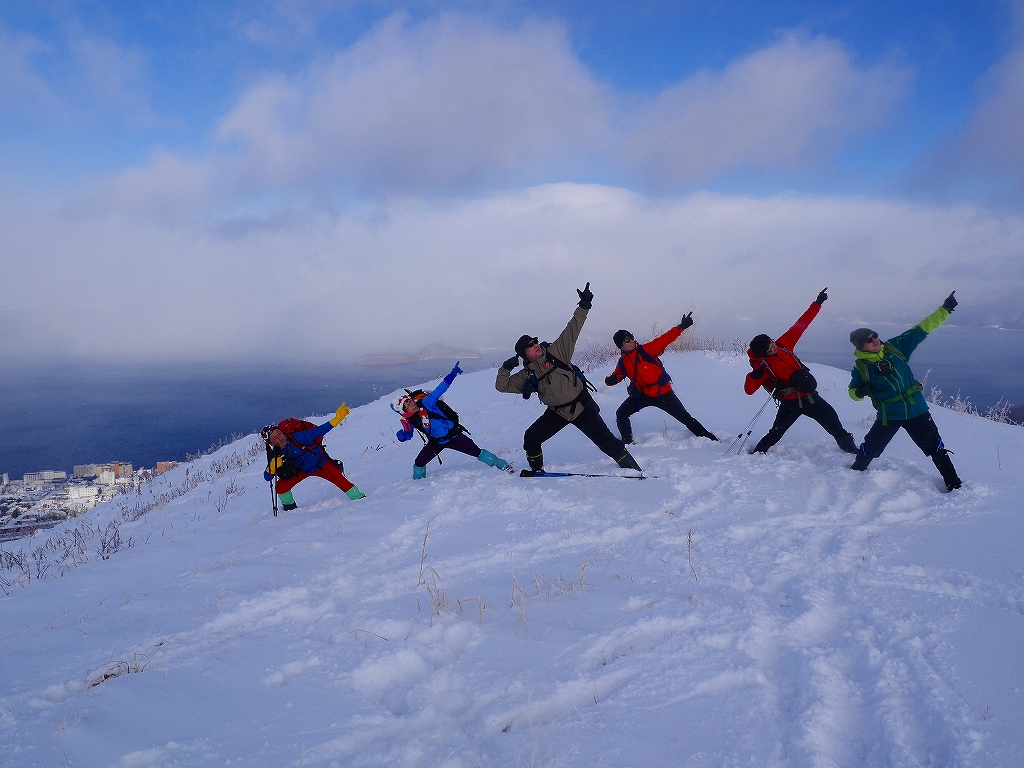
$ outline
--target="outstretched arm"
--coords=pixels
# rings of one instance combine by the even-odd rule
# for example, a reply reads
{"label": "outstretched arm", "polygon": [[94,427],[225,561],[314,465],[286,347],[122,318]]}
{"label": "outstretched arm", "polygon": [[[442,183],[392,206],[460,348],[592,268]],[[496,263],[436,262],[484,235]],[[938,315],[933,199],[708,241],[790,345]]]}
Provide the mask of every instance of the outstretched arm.
{"label": "outstretched arm", "polygon": [[804,332],[820,311],[822,305],[815,301],[808,308],[800,317],[792,327],[776,340],[777,345],[792,350],[801,337]]}

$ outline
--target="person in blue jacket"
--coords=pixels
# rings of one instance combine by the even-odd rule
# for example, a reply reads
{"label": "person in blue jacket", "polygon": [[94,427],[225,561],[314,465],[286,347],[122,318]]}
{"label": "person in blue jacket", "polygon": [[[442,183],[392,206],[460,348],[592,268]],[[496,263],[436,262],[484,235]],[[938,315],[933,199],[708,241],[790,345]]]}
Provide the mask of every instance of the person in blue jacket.
{"label": "person in blue jacket", "polygon": [[908,360],[918,345],[933,331],[946,321],[958,303],[953,291],[941,306],[918,324],[901,334],[883,342],[872,329],[859,328],[850,333],[850,340],[856,348],[855,355],[856,360],[849,389],[850,398],[860,401],[868,396],[879,414],[860,447],[852,469],[865,470],[873,459],[879,457],[898,431],[903,428],[926,456],[930,457],[940,473],[948,491],[960,488],[962,484],[932,418],[920,384],[909,367]]}
{"label": "person in blue jacket", "polygon": [[434,390],[426,393],[409,392],[396,398],[391,407],[402,417],[402,429],[396,433],[399,442],[411,440],[416,429],[422,434],[426,442],[413,463],[413,479],[423,479],[426,475],[426,465],[447,447],[476,458],[490,466],[512,473],[514,469],[510,463],[479,447],[467,436],[465,428],[460,425],[456,414],[442,402],[441,398],[449,388],[458,374],[463,372],[457,362],[451,371]]}
{"label": "person in blue jacket", "polygon": [[343,474],[343,463],[329,456],[322,445],[322,438],[329,431],[340,424],[351,411],[343,402],[332,419],[317,427],[296,419],[287,419],[276,425],[267,425],[260,434],[270,447],[268,454],[268,466],[263,475],[268,482],[277,477],[276,491],[285,511],[297,508],[291,491],[297,484],[308,477],[317,476],[335,485],[351,499],[356,500],[366,496]]}

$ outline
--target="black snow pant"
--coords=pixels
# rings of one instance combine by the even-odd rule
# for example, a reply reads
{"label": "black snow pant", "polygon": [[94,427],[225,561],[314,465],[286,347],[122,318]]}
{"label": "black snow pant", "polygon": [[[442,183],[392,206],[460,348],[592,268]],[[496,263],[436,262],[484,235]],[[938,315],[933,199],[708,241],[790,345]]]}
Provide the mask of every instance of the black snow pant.
{"label": "black snow pant", "polygon": [[650,397],[643,395],[631,396],[620,405],[616,412],[616,422],[623,442],[628,444],[633,442],[633,435],[629,417],[649,406],[658,408],[671,416],[681,423],[695,435],[717,440],[717,437],[707,430],[702,424],[689,414],[673,390],[658,397]]}
{"label": "black snow pant", "polygon": [[932,460],[939,471],[948,490],[953,490],[961,486],[961,481],[949,457],[949,451],[945,448],[940,435],[930,413],[926,412],[913,418],[904,420],[888,420],[885,425],[878,418],[869,430],[859,451],[857,458],[851,468],[857,470],[864,470],[874,458],[879,457],[891,440],[900,429],[904,429],[921,451]]}
{"label": "black snow pant", "polygon": [[753,453],[765,453],[781,439],[785,433],[796,421],[800,416],[805,415],[815,420],[832,436],[843,451],[850,453],[857,453],[857,447],[852,434],[846,431],[833,407],[817,394],[801,396],[798,400],[781,400],[773,426],[751,451]]}
{"label": "black snow pant", "polygon": [[526,430],[524,437],[524,447],[530,467],[535,471],[542,471],[544,464],[542,444],[570,424],[579,429],[603,452],[623,467],[639,469],[623,442],[613,434],[598,413],[587,408],[571,422],[567,420],[549,408]]}

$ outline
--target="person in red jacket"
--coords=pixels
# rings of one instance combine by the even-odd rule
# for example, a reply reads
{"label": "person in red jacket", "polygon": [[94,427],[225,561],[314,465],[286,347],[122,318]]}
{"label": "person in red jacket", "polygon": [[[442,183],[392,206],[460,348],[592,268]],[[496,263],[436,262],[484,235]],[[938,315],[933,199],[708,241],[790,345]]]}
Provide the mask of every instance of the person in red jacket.
{"label": "person in red jacket", "polygon": [[669,414],[689,429],[694,435],[715,441],[719,439],[688,413],[672,389],[671,379],[660,359],[666,348],[679,337],[684,330],[693,325],[692,312],[684,316],[679,324],[657,338],[643,345],[638,344],[632,334],[625,330],[618,330],[612,338],[622,354],[612,374],[605,378],[605,385],[614,386],[626,378],[630,379],[628,390],[629,396],[616,411],[616,422],[623,442],[627,444],[634,443],[630,417],[645,407],[654,406]]}
{"label": "person in red jacket", "polygon": [[854,438],[843,426],[835,409],[817,393],[814,378],[792,350],[827,299],[827,287],[820,292],[815,300],[790,329],[776,340],[765,334],[758,335],[751,340],[748,355],[752,371],[747,374],[744,386],[745,392],[750,396],[763,387],[780,404],[775,421],[768,433],[751,449],[749,453],[765,453],[782,438],[785,433],[801,415],[806,415],[818,422],[836,441],[841,450],[848,453],[857,453],[858,449]]}

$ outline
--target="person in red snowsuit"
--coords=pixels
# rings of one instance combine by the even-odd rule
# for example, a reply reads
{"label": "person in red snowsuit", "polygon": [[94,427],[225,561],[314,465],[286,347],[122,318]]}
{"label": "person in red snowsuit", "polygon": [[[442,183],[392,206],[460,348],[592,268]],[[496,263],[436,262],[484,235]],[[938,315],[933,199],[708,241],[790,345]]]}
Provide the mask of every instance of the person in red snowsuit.
{"label": "person in red snowsuit", "polygon": [[848,453],[857,453],[858,449],[853,437],[843,426],[835,409],[817,393],[814,378],[792,350],[827,299],[827,289],[822,289],[815,300],[790,329],[776,340],[765,334],[758,335],[751,340],[748,355],[752,371],[747,374],[744,385],[745,392],[750,396],[762,387],[775,398],[779,405],[775,422],[767,434],[751,449],[750,453],[765,453],[782,438],[785,433],[800,416],[806,415],[818,422],[836,441],[841,450]]}
{"label": "person in red snowsuit", "polygon": [[638,344],[632,334],[625,330],[618,330],[613,337],[613,341],[620,350],[621,355],[613,373],[604,379],[607,386],[614,386],[627,377],[631,382],[628,388],[629,396],[616,411],[616,422],[623,442],[630,445],[633,441],[630,417],[645,407],[651,406],[659,408],[686,426],[694,435],[715,441],[719,439],[688,413],[672,389],[671,380],[660,359],[666,348],[679,337],[684,330],[693,324],[692,313],[688,313],[679,324],[657,338],[643,345]]}

